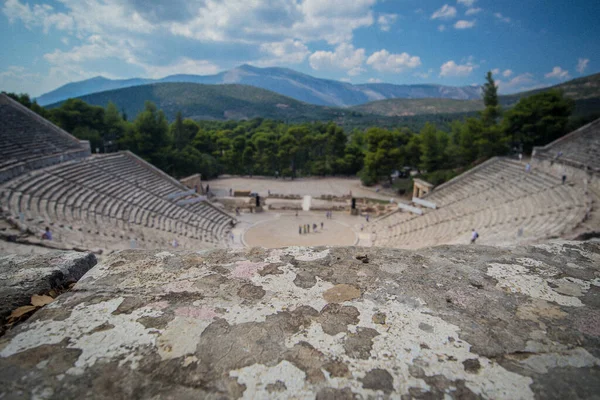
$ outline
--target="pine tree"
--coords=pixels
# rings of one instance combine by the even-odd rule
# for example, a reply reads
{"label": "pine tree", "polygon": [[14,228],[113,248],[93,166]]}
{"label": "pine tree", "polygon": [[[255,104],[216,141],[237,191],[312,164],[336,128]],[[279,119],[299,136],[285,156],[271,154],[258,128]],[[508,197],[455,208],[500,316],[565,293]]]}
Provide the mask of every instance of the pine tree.
{"label": "pine tree", "polygon": [[493,78],[491,70],[486,75],[486,83],[482,87],[483,96],[484,104],[486,108],[482,113],[482,117],[483,121],[486,126],[490,126],[496,124],[498,118],[499,118],[501,111],[498,100],[497,87]]}
{"label": "pine tree", "polygon": [[174,145],[177,150],[182,150],[185,146],[185,135],[183,121],[182,113],[179,111],[176,115],[176,119],[171,129],[172,129],[171,133]]}

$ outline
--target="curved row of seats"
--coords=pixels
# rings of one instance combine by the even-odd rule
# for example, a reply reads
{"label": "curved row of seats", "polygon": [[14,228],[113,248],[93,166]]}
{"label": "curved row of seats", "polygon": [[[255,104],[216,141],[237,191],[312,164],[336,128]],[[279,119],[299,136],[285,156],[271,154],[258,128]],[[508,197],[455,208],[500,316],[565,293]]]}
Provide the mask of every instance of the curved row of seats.
{"label": "curved row of seats", "polygon": [[600,118],[570,133],[543,147],[536,147],[536,157],[541,156],[559,161],[566,160],[572,161],[583,166],[590,167],[596,171],[600,170]]}
{"label": "curved row of seats", "polygon": [[560,178],[537,170],[526,173],[524,164],[506,159],[496,159],[432,193],[425,198],[438,206],[437,210],[425,209],[422,216],[398,211],[378,221],[372,229],[374,246],[414,248],[443,244],[469,243],[471,229],[476,229],[480,235],[478,243],[496,245],[509,245],[558,236],[572,229],[583,220],[586,210],[583,188],[569,183],[563,185]]}
{"label": "curved row of seats", "polygon": [[[82,148],[81,143],[75,138],[60,130],[14,101],[5,95],[0,94],[0,156],[0,170],[12,164],[53,154],[57,154]],[[49,134],[51,128],[57,131]]]}
{"label": "curved row of seats", "polygon": [[[52,228],[62,241],[78,244],[87,241],[99,240],[107,245],[122,244],[125,248],[131,246],[130,240],[135,240],[140,247],[154,247],[158,244],[165,245],[175,239],[184,247],[199,247],[223,244],[234,218],[206,202],[178,205],[178,201],[189,199],[191,195],[174,199],[168,198],[171,194],[185,192],[187,188],[128,152],[111,154],[94,156],[81,160],[68,162],[25,174],[8,182],[1,186],[3,208],[15,217],[25,219],[27,224],[39,229],[52,223]],[[97,244],[92,247],[104,247]]]}

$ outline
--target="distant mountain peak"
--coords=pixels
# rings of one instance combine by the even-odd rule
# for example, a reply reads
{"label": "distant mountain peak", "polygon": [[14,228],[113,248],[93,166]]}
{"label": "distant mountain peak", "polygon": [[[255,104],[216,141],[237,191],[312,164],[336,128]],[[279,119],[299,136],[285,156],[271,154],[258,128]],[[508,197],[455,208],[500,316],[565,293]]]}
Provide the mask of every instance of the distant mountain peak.
{"label": "distant mountain peak", "polygon": [[243,64],[233,69],[245,70],[248,71],[252,71],[252,72],[261,70],[262,68],[257,67],[249,64]]}
{"label": "distant mountain peak", "polygon": [[243,64],[232,69],[213,75],[197,75],[175,74],[157,80],[138,78],[114,80],[99,76],[84,81],[71,83],[41,96],[37,99],[39,104],[46,105],[72,98],[100,92],[154,83],[168,82],[214,84],[244,84],[268,90],[307,103],[326,106],[347,107],[365,103],[374,100],[397,98],[431,98],[480,99],[478,90],[469,86],[455,87],[428,84],[400,85],[385,83],[361,84],[357,85],[339,81],[319,78],[284,67],[259,67],[248,64]]}

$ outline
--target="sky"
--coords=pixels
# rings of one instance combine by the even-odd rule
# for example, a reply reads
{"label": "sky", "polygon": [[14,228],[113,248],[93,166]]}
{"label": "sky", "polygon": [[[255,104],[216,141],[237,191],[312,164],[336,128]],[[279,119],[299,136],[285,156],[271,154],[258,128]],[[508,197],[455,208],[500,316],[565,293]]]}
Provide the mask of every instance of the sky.
{"label": "sky", "polygon": [[600,0],[441,0],[78,0],[0,0],[0,90],[39,96],[64,84],[99,76],[115,79],[138,77],[157,78],[179,73],[204,75],[217,73],[244,64],[287,67],[318,77],[357,83],[382,82],[401,84],[433,83],[456,86],[482,84],[486,71],[492,71],[502,94],[557,84],[569,79],[600,72],[600,24],[596,23],[600,12]]}

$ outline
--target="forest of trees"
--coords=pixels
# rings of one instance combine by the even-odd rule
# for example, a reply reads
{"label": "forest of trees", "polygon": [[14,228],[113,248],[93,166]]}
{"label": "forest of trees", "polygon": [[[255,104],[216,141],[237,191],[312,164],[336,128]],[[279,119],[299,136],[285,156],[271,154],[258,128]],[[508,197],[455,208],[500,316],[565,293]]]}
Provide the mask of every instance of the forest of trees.
{"label": "forest of trees", "polygon": [[448,130],[441,130],[429,122],[418,132],[400,126],[393,130],[376,127],[348,132],[333,123],[318,122],[298,124],[289,124],[260,118],[247,121],[195,121],[183,118],[179,112],[175,121],[169,124],[163,112],[150,102],[146,103],[144,111],[131,120],[111,102],[105,107],[91,106],[78,99],[70,99],[57,108],[48,110],[39,106],[26,95],[9,95],[77,137],[90,141],[93,151],[108,152],[119,150],[130,150],[175,177],[181,177],[200,172],[205,178],[213,178],[220,174],[263,175],[286,177],[337,175],[357,175],[368,185],[388,180],[392,172],[408,166],[419,170],[435,185],[490,157],[523,151],[529,154],[534,146],[544,145],[587,121],[569,119],[574,104],[559,91],[547,91],[525,98],[509,110],[502,110],[498,103],[497,88],[489,72],[482,88],[486,108],[476,117],[453,121]]}

